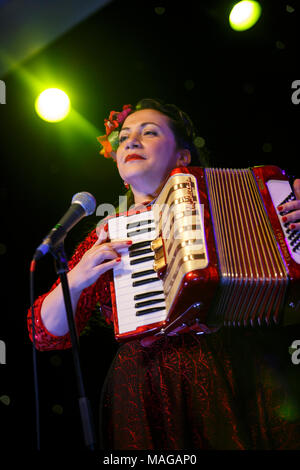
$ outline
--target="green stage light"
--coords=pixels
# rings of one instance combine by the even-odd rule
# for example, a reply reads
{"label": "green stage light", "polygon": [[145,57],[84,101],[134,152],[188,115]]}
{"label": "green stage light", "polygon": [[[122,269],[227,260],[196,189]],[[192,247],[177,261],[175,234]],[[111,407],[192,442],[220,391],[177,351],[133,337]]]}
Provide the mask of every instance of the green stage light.
{"label": "green stage light", "polygon": [[234,30],[238,31],[242,31],[246,30],[250,28],[257,22],[261,15],[261,8],[260,4],[256,1],[249,1],[243,0],[238,3],[233,7],[229,16],[229,21],[230,25]]}
{"label": "green stage light", "polygon": [[36,100],[35,104],[35,108],[37,113],[40,117],[46,121],[51,122],[57,122],[65,119],[68,114],[70,110],[70,101],[66,93],[59,89],[55,88],[50,88],[45,90],[40,94]]}

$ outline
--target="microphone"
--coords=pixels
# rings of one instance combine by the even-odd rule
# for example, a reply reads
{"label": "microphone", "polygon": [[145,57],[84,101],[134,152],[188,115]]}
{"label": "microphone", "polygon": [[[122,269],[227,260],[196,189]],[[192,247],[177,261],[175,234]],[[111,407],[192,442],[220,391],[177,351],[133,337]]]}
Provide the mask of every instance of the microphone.
{"label": "microphone", "polygon": [[75,225],[84,217],[93,213],[96,207],[96,201],[93,195],[87,192],[81,192],[75,194],[72,199],[71,205],[69,209],[44,239],[35,252],[33,259],[38,260],[50,251],[51,248],[56,246],[62,242],[71,228]]}

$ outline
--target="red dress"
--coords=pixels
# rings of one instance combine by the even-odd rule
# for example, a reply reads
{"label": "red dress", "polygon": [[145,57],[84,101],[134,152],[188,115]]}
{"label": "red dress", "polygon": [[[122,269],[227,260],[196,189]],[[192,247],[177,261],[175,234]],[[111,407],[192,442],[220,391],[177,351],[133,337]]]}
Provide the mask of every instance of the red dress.
{"label": "red dress", "polygon": [[[101,448],[115,450],[149,449],[171,450],[201,449],[224,450],[231,449],[300,449],[300,389],[299,382],[300,366],[292,364],[288,349],[294,339],[300,339],[300,329],[237,330],[224,328],[210,335],[190,333],[174,337],[163,338],[148,348],[142,347],[139,341],[134,340],[120,346],[111,366],[103,386],[100,410],[101,420]],[[76,326],[81,333],[99,303],[106,316],[107,322],[111,322],[110,294],[109,285],[110,273],[104,273],[97,282],[83,291],[78,303],[76,314]],[[43,325],[40,317],[41,305],[47,293],[35,301],[35,332],[37,348],[42,351],[67,348],[71,346],[69,334],[59,337],[50,334]],[[95,229],[78,247],[69,264],[71,269],[77,264],[85,251],[89,249],[98,238]],[[28,313],[28,329],[32,338],[31,309]]]}

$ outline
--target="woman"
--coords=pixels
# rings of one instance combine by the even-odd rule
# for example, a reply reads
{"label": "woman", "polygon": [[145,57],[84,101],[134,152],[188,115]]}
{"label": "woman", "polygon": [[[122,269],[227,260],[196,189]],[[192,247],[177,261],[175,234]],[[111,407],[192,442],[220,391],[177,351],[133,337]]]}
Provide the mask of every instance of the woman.
{"label": "woman", "polygon": [[[146,349],[138,340],[130,341],[120,347],[108,374],[102,393],[101,419],[102,447],[108,449],[290,449],[300,448],[300,410],[293,400],[295,389],[285,357],[288,346],[284,342],[285,333],[281,330],[228,330],[224,328],[213,334],[200,336],[192,333],[162,338]],[[172,105],[165,105],[153,100],[142,100],[134,111],[126,105],[121,113],[112,112],[106,124],[106,135],[99,138],[105,156],[115,159],[120,175],[126,185],[130,185],[135,209],[154,202],[173,168],[189,166],[197,156],[193,142],[194,136],[193,126],[187,115]],[[111,317],[109,282],[111,269],[122,260],[122,252],[128,248],[130,240],[108,241],[104,222],[80,244],[70,262],[69,287],[78,330],[81,332],[99,305],[109,322]],[[58,280],[49,292],[35,301],[35,326],[37,347],[42,350],[70,348],[70,342],[61,287]],[[280,211],[292,211],[285,216],[292,229],[300,230],[300,200],[284,204]],[[292,402],[295,410],[294,417],[287,417],[284,411]],[[300,180],[295,180],[295,195],[300,199]],[[29,332],[33,328],[28,313]]]}

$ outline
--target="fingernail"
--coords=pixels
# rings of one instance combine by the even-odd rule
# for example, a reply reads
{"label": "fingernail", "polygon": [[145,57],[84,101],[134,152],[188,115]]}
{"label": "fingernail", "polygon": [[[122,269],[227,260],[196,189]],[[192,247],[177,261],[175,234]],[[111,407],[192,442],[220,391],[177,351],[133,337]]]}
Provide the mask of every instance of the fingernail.
{"label": "fingernail", "polygon": [[132,245],[132,243],[134,242],[130,241],[125,242],[128,244],[126,245]]}
{"label": "fingernail", "polygon": [[280,211],[283,209],[283,206],[281,205],[276,208]]}
{"label": "fingernail", "polygon": [[119,262],[121,261],[121,257],[117,258],[116,259],[116,260],[114,261]]}
{"label": "fingernail", "polygon": [[293,230],[294,229],[296,228],[296,225],[294,224],[290,224],[289,228]]}
{"label": "fingernail", "polygon": [[283,222],[286,222],[287,221],[287,217],[285,216],[283,216],[282,219]]}

